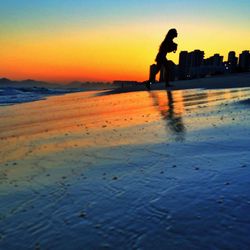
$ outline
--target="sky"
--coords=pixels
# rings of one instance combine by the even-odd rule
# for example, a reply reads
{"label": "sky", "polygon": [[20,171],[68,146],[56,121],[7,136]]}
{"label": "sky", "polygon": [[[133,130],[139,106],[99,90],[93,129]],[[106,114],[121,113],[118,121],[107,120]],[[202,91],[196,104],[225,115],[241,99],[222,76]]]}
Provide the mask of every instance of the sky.
{"label": "sky", "polygon": [[160,44],[170,28],[177,28],[178,36],[175,40],[178,45],[178,51],[167,56],[178,64],[179,52],[184,50],[191,51],[195,49],[205,50],[205,58],[217,53],[223,55],[226,61],[229,50],[235,50],[237,55],[242,51],[250,49],[250,0],[212,0],[208,1],[190,0],[167,1],[162,0],[37,0],[0,0],[0,77],[6,77],[17,80],[30,79],[67,83],[73,81],[147,80],[149,72],[149,65],[153,63]]}

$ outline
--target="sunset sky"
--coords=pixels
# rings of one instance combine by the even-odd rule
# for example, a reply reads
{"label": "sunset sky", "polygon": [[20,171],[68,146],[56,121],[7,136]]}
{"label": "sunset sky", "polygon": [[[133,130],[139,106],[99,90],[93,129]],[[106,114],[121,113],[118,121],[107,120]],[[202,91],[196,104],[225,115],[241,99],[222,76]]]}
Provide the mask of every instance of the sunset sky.
{"label": "sunset sky", "polygon": [[175,27],[178,31],[179,37],[175,40],[178,44],[178,52],[167,57],[178,63],[179,51],[188,50],[200,49],[205,51],[205,57],[209,57],[215,53],[220,53],[226,60],[229,50],[235,50],[238,55],[241,51],[250,49],[250,0],[212,0],[208,1],[190,0],[167,1],[163,0],[92,0],[45,0],[41,1],[27,0],[11,0],[5,1],[1,0],[0,17],[0,77],[7,77],[13,79],[25,79],[29,78],[57,82],[84,81],[88,80],[93,81],[131,80],[144,80],[148,78],[149,65],[153,63],[159,46],[169,29]]}

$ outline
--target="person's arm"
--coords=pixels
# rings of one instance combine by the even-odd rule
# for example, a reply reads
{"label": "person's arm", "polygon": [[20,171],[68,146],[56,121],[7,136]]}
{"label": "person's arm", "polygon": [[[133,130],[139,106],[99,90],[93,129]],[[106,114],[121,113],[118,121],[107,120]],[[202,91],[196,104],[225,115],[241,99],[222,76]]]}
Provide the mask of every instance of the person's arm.
{"label": "person's arm", "polygon": [[177,50],[178,45],[177,44],[173,42],[173,52],[175,53]]}

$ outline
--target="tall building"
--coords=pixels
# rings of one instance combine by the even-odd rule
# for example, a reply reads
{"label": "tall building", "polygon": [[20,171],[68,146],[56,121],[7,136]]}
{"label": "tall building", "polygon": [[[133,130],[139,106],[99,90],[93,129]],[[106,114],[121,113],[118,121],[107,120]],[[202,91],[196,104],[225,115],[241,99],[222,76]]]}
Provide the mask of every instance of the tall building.
{"label": "tall building", "polygon": [[178,76],[179,79],[184,79],[200,77],[204,77],[210,75],[224,74],[236,72],[241,71],[250,71],[250,51],[246,50],[241,53],[238,60],[235,51],[231,51],[228,53],[228,57],[227,61],[223,62],[223,56],[217,53],[212,56],[208,58],[204,59],[204,51],[198,50],[199,49],[189,52],[185,51],[181,51],[179,55]]}
{"label": "tall building", "polygon": [[182,79],[186,79],[188,68],[188,52],[186,51],[181,51],[179,55],[179,64],[178,73],[179,77],[177,78]]}
{"label": "tall building", "polygon": [[236,71],[238,59],[235,55],[235,51],[230,51],[228,54],[228,66],[230,70],[230,72],[234,72]]}
{"label": "tall building", "polygon": [[223,62],[223,56],[221,56],[218,54],[214,54],[213,58],[212,56],[213,60],[213,66],[219,67],[222,66]]}
{"label": "tall building", "polygon": [[244,52],[243,50],[239,57],[239,69],[242,71],[249,71],[250,69],[250,54],[248,50],[245,50]]}
{"label": "tall building", "polygon": [[193,78],[198,76],[200,75],[200,71],[199,69],[202,64],[204,56],[204,51],[196,50],[195,50],[191,52],[183,51],[181,51],[179,57],[179,64],[178,69],[179,79]]}
{"label": "tall building", "polygon": [[196,50],[193,51],[189,53],[190,67],[197,67],[201,66],[201,65],[203,61],[204,55],[204,51]]}
{"label": "tall building", "polygon": [[199,50],[195,50],[191,52],[190,52],[188,56],[188,68],[189,66],[188,74],[188,78],[196,78],[201,76],[202,75],[201,66],[203,62],[204,56],[204,51]]}
{"label": "tall building", "polygon": [[204,69],[203,67],[204,73],[203,71],[204,75],[209,75],[220,74],[225,73],[225,66],[223,62],[223,56],[221,56],[218,54],[214,54],[214,55],[208,58],[204,59],[203,63]]}

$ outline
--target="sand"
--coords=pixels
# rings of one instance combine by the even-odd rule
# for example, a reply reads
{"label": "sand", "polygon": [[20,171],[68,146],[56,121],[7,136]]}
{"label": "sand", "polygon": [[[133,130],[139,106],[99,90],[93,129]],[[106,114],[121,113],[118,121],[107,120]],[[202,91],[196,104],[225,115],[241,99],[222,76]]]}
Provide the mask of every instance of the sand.
{"label": "sand", "polygon": [[[250,242],[249,238],[250,222],[250,144],[249,140],[250,132],[250,88],[240,88],[235,85],[228,88],[235,79],[229,77],[225,80],[228,87],[221,89],[157,90],[112,94],[108,91],[96,91],[55,96],[40,101],[0,107],[0,249],[169,249],[248,249]],[[215,78],[210,80],[212,85]]]}

